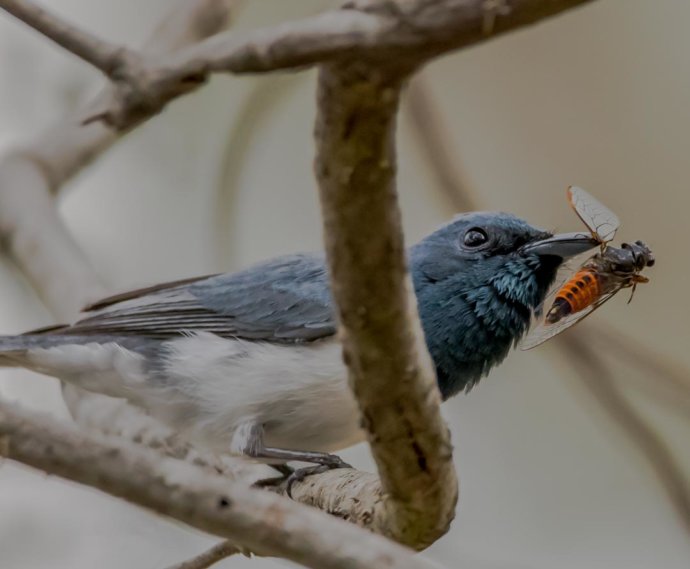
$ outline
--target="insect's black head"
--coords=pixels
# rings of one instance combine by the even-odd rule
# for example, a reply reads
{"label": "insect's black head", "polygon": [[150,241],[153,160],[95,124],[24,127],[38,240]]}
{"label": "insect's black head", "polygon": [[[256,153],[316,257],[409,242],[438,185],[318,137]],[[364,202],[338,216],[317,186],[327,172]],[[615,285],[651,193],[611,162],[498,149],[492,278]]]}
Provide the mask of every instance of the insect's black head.
{"label": "insect's black head", "polygon": [[602,259],[609,263],[610,269],[617,273],[627,275],[641,272],[644,268],[653,266],[656,261],[649,247],[641,241],[637,241],[633,243],[623,243],[620,248],[611,246],[606,247],[604,251],[600,254]]}
{"label": "insect's black head", "polygon": [[625,243],[622,244],[622,248],[631,258],[632,264],[637,271],[640,271],[646,267],[652,267],[655,263],[655,259],[653,254],[649,247],[643,242],[638,240],[631,244]]}

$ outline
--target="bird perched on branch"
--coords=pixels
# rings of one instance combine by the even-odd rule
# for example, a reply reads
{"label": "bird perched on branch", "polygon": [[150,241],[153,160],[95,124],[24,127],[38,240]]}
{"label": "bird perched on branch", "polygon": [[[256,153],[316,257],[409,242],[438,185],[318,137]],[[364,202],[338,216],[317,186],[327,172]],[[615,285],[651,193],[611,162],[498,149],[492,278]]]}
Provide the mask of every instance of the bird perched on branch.
{"label": "bird perched on branch", "polygon": [[[215,450],[245,455],[276,464],[299,460],[333,468],[344,464],[332,452],[362,440],[357,407],[347,383],[347,375],[336,336],[337,323],[323,254],[300,254],[278,258],[239,272],[178,281],[110,297],[87,307],[83,318],[72,325],[56,326],[13,336],[0,337],[0,365],[25,367],[95,392],[126,399],[187,437]],[[428,349],[434,362],[441,394],[444,400],[473,385],[504,357],[529,326],[531,312],[541,303],[563,259],[595,247],[598,242],[581,234],[550,235],[511,215],[495,213],[463,214],[408,249],[408,260]]]}

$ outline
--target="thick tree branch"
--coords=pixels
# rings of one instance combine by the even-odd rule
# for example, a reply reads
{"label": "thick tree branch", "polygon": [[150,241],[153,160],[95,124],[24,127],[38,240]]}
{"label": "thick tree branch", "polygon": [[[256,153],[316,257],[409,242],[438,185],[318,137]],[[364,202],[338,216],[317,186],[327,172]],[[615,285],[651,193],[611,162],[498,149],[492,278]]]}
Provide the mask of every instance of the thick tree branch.
{"label": "thick tree branch", "polygon": [[0,401],[0,455],[80,483],[89,485],[209,533],[225,537],[242,544],[260,555],[282,557],[313,568],[353,569],[388,568],[421,569],[435,567],[432,563],[412,554],[411,550],[331,516],[264,491],[248,489],[246,485],[212,475],[189,463],[165,457],[152,450],[99,439],[36,414],[18,410]]}
{"label": "thick tree branch", "polygon": [[[117,74],[113,74],[111,61],[98,56],[99,50],[84,56],[81,50],[74,52],[116,80],[119,86],[117,97],[95,115],[122,130],[128,129],[162,110],[169,101],[198,87],[211,72],[249,73],[293,69],[339,59],[364,60],[384,66],[392,59],[412,65],[419,65],[440,54],[481,42],[492,36],[528,25],[592,0],[510,0],[509,9],[498,14],[482,0],[351,0],[343,8],[301,20],[243,34],[226,34],[207,40],[167,58],[147,58],[122,48],[115,52],[127,55],[116,59]],[[40,30],[69,50],[73,43],[58,32],[75,28],[53,15],[42,20]],[[24,13],[31,11],[27,0],[0,0],[0,7],[17,12],[19,5]],[[487,14],[492,18],[491,30],[486,29]]]}
{"label": "thick tree branch", "polygon": [[648,344],[618,330],[599,323],[595,326],[589,325],[589,330],[586,335],[597,339],[596,344],[601,355],[610,355],[627,366],[635,372],[627,375],[626,379],[637,379],[638,387],[668,407],[672,408],[687,418],[690,418],[690,370],[674,361],[665,354],[660,353],[652,348]]}
{"label": "thick tree branch", "polygon": [[319,73],[316,170],[319,183],[327,254],[342,333],[344,357],[350,371],[350,383],[360,406],[363,421],[383,485],[383,507],[388,525],[388,535],[415,548],[427,547],[449,529],[457,499],[457,483],[452,462],[452,450],[448,430],[439,413],[440,395],[416,309],[416,303],[407,269],[395,183],[394,137],[400,90],[408,69],[393,70],[391,65],[386,73],[358,64],[327,65]]}

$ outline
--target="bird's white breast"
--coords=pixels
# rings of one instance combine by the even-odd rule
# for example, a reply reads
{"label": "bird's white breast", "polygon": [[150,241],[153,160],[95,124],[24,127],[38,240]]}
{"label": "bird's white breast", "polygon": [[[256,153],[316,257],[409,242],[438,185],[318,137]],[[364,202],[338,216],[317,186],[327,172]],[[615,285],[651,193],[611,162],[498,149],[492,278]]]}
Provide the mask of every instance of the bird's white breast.
{"label": "bird's white breast", "polygon": [[185,430],[213,445],[228,449],[228,438],[230,434],[232,450],[239,451],[243,442],[241,426],[255,424],[263,426],[266,446],[302,450],[334,451],[362,440],[356,404],[347,384],[347,373],[342,358],[340,345],[334,338],[302,345],[285,345],[221,338],[209,333],[197,334],[167,342],[161,362],[161,375],[169,384],[164,392],[172,401],[179,400],[181,413],[176,419]]}

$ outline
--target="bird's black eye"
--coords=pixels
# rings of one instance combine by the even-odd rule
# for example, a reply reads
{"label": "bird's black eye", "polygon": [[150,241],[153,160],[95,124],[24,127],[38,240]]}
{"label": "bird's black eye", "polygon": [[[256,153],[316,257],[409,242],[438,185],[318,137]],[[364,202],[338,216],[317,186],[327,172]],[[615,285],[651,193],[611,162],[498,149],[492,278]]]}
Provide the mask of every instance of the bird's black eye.
{"label": "bird's black eye", "polygon": [[479,228],[471,228],[464,234],[463,239],[463,243],[464,247],[469,248],[477,248],[485,244],[488,240],[487,233],[483,229]]}

